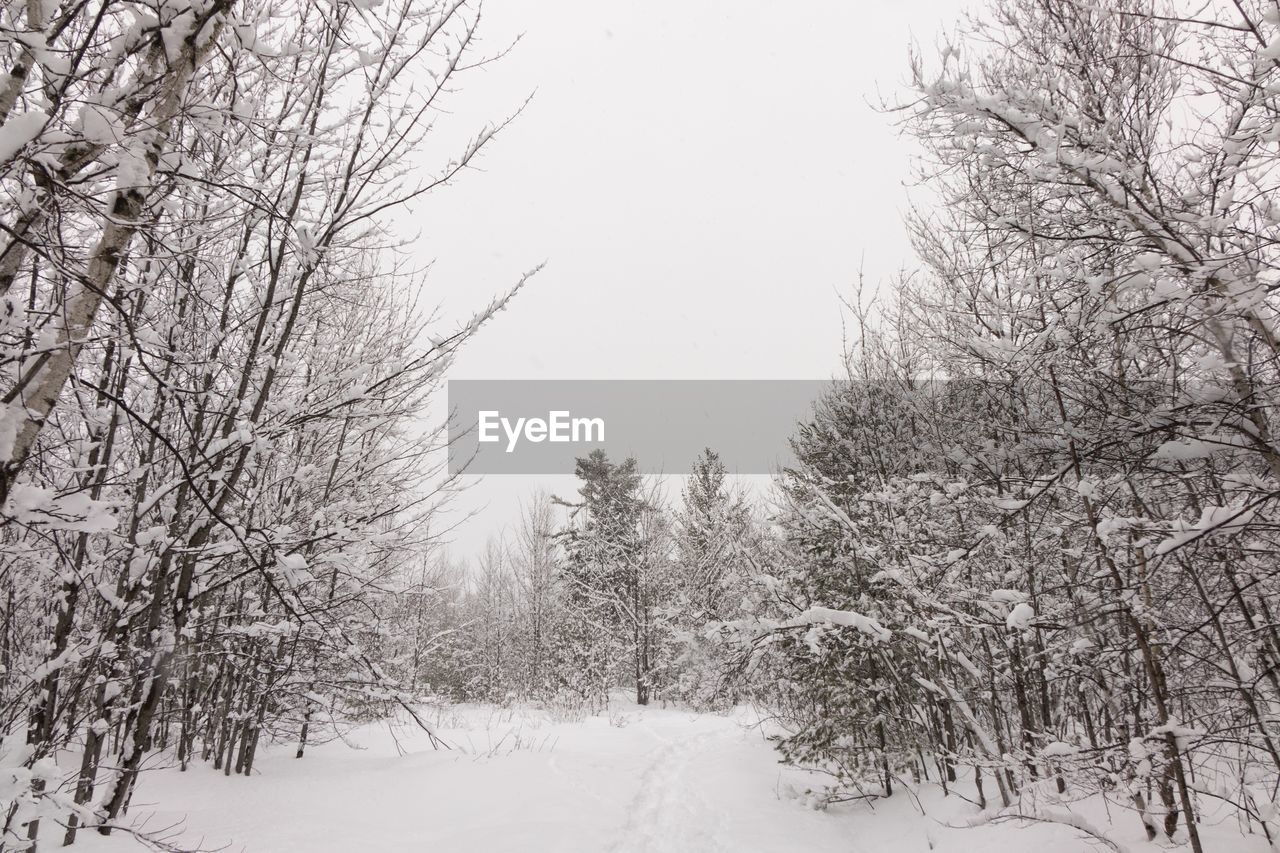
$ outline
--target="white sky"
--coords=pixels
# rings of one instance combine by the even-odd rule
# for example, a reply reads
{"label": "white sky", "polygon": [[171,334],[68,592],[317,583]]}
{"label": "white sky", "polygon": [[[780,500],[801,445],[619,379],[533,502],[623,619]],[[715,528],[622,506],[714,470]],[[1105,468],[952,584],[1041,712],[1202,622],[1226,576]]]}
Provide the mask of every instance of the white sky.
{"label": "white sky", "polygon": [[[442,303],[445,318],[460,320],[544,259],[548,266],[461,354],[452,378],[820,378],[836,375],[842,346],[840,293],[847,293],[862,267],[869,286],[912,263],[904,227],[911,148],[876,105],[906,94],[908,47],[913,39],[928,53],[965,7],[959,0],[775,3],[735,0],[650,3],[622,0],[485,0],[481,33],[490,52],[524,34],[510,56],[460,78],[440,140],[454,140],[510,113],[533,93],[526,110],[459,181],[415,206],[405,223],[420,234],[414,253],[434,262],[428,299]],[[485,510],[455,531],[453,551],[461,557],[477,552],[488,536],[516,519],[518,501],[539,486],[570,496],[573,478],[490,477],[469,492],[458,506]]]}

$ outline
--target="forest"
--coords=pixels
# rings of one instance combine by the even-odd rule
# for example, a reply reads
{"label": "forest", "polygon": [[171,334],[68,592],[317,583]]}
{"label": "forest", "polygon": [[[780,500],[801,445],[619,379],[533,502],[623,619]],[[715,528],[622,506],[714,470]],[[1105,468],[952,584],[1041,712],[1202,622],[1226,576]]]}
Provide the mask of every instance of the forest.
{"label": "forest", "polygon": [[205,787],[247,785],[270,749],[301,759],[392,717],[443,754],[459,746],[441,726],[441,708],[533,708],[563,721],[614,715],[611,702],[713,715],[754,707],[779,761],[806,772],[808,807],[847,815],[933,787],[964,806],[969,826],[1053,824],[1102,849],[1280,850],[1280,425],[1280,302],[1280,6],[1273,1],[1019,0],[987,4],[936,50],[916,47],[904,63],[909,82],[882,110],[919,149],[918,181],[931,197],[905,217],[915,255],[891,281],[850,284],[842,296],[850,337],[830,342],[841,372],[791,438],[791,459],[764,493],[742,488],[711,445],[684,478],[653,478],[640,460],[584,453],[573,493],[530,492],[517,524],[495,525],[487,549],[468,560],[444,545],[443,507],[466,484],[440,462],[446,436],[423,415],[441,396],[456,354],[484,334],[501,343],[503,319],[545,275],[536,264],[461,320],[440,317],[427,273],[400,253],[393,212],[460,180],[509,125],[504,117],[422,167],[466,75],[503,58],[476,45],[480,7],[461,0],[6,0],[0,24],[6,55],[0,104],[0,850],[45,850],[113,835],[160,850],[196,849],[134,821],[149,774],[213,771]]}

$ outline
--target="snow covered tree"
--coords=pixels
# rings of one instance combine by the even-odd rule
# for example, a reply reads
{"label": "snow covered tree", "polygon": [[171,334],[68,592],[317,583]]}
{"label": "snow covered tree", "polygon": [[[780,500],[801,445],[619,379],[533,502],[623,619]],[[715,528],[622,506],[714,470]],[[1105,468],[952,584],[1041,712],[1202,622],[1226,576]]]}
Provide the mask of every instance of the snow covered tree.
{"label": "snow covered tree", "polygon": [[625,676],[634,686],[637,704],[648,704],[662,660],[667,628],[660,609],[667,600],[671,584],[670,525],[651,494],[644,494],[642,478],[634,458],[613,464],[603,451],[596,451],[577,462],[581,502],[572,505],[571,524],[561,537],[566,557],[563,572],[571,614],[567,628],[573,656],[581,656],[579,669],[588,684],[604,690]]}
{"label": "snow covered tree", "polygon": [[439,437],[414,423],[460,343],[506,301],[499,299],[453,332],[427,338],[419,275],[389,254],[385,212],[457,175],[497,130],[487,127],[435,176],[411,168],[409,155],[423,138],[471,48],[477,14],[461,4],[182,2],[158,4],[9,4],[4,11],[8,74],[0,88],[0,215],[5,235],[0,251],[0,508],[7,660],[0,681],[4,771],[17,781],[6,789],[3,846],[21,848],[46,839],[50,820],[66,824],[68,843],[86,822],[106,833],[123,818],[147,755],[172,748],[182,766],[203,757],[229,772],[250,773],[262,738],[323,739],[348,720],[404,704],[407,695],[382,666],[390,647],[381,608],[425,549],[437,473],[429,456]]}
{"label": "snow covered tree", "polygon": [[683,506],[676,516],[676,545],[686,603],[692,621],[710,622],[726,619],[740,601],[742,576],[746,571],[738,551],[745,543],[750,531],[749,506],[741,495],[732,494],[726,482],[727,472],[718,455],[708,447],[697,459],[683,491]]}
{"label": "snow covered tree", "polygon": [[1277,177],[1275,74],[1279,17],[1265,4],[1212,4],[1194,16],[1140,2],[1095,6],[1064,0],[1017,0],[993,7],[943,50],[940,67],[914,63],[918,100],[904,108],[908,128],[929,151],[927,180],[942,202],[912,222],[923,271],[898,283],[850,361],[852,386],[834,392],[796,439],[798,466],[784,477],[789,558],[777,567],[772,614],[759,619],[748,647],[776,681],[797,731],[784,745],[790,758],[826,766],[846,790],[936,768],[945,782],[967,767],[1006,804],[1033,810],[1036,786],[1048,779],[1061,797],[1101,793],[1133,811],[1151,837],[1183,838],[1198,851],[1203,777],[1213,777],[1251,825],[1275,839],[1276,737],[1266,709],[1274,700],[1275,643],[1267,627],[1279,571],[1274,540],[1276,367],[1275,216],[1268,200]]}
{"label": "snow covered tree", "polygon": [[562,607],[561,559],[554,505],[549,495],[538,491],[525,506],[510,557],[516,582],[519,627],[517,639],[520,662],[517,678],[524,696],[546,697],[554,692],[556,679],[553,664],[556,647],[560,644],[563,620]]}
{"label": "snow covered tree", "polygon": [[718,455],[708,448],[698,458],[683,490],[683,507],[675,513],[675,563],[677,599],[671,603],[673,629],[677,632],[678,651],[671,672],[678,697],[697,706],[706,706],[734,698],[721,677],[725,670],[722,645],[717,638],[721,624],[737,618],[751,576],[755,574],[752,563],[758,533],[746,498],[730,491],[726,470]]}

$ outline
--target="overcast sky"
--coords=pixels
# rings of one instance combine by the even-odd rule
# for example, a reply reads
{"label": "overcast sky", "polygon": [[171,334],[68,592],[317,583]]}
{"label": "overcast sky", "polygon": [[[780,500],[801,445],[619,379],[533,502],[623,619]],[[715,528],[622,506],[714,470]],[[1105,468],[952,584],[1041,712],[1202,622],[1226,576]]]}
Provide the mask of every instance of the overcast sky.
{"label": "overcast sky", "polygon": [[[452,378],[823,378],[837,374],[842,346],[840,294],[847,293],[862,268],[870,285],[912,263],[901,218],[908,205],[911,148],[877,105],[906,95],[908,48],[913,40],[928,52],[965,7],[954,0],[777,3],[752,0],[646,3],[624,0],[485,0],[481,33],[490,52],[522,36],[508,57],[461,78],[438,139],[449,142],[511,112],[533,94],[523,113],[455,184],[416,205],[407,221],[420,235],[413,252],[433,262],[429,298],[458,320],[541,261],[548,264],[512,305],[466,346]],[[517,499],[540,485],[571,495],[572,479],[494,477],[472,490],[461,504],[486,511],[456,531],[454,553],[467,556],[516,515]]]}

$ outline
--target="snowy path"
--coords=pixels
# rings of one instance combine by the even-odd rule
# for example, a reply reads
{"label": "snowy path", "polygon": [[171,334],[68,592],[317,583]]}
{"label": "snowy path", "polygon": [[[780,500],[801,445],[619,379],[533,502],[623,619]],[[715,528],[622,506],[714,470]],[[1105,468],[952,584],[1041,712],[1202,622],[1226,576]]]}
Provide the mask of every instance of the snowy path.
{"label": "snowy path", "polygon": [[724,734],[707,732],[682,740],[668,740],[655,756],[641,778],[640,787],[628,808],[628,818],[620,839],[609,849],[614,853],[665,853],[682,850],[700,850],[712,853],[730,850],[723,842],[725,827],[724,810],[712,808],[699,785],[693,784],[689,768],[705,753],[712,738],[723,738]]}
{"label": "snowy path", "polygon": [[[338,743],[322,746],[298,762],[283,748],[269,752],[252,778],[227,778],[205,766],[183,773],[167,768],[148,773],[138,793],[132,818],[154,831],[175,825],[174,841],[249,853],[361,853],[365,851],[525,853],[793,853],[858,853],[850,818],[814,811],[786,793],[782,779],[795,772],[778,766],[773,748],[742,718],[631,707],[613,715],[557,724],[538,712],[509,712],[484,707],[443,711],[441,733],[461,749],[437,753],[403,727],[395,733],[408,753],[400,756],[386,728],[372,727],[356,732],[357,751]],[[105,840],[93,836],[81,849],[89,853],[138,849],[125,836]]]}
{"label": "snowy path", "polygon": [[[606,716],[557,723],[542,712],[473,707],[440,710],[439,731],[460,749],[439,753],[408,728],[367,727],[352,734],[358,750],[336,742],[315,749],[300,762],[286,746],[268,751],[253,778],[227,778],[207,767],[149,771],[136,796],[132,818],[153,832],[173,827],[167,838],[185,849],[225,850],[229,853],[745,853],[958,853],[975,850],[1081,853],[1102,849],[1065,827],[1040,824],[1023,829],[1010,824],[972,829],[951,829],[974,809],[958,797],[943,799],[936,790],[920,792],[928,816],[920,814],[914,797],[814,811],[801,793],[813,781],[800,771],[782,766],[746,712],[723,716],[628,706]],[[75,849],[87,853],[120,853],[141,849],[125,835],[104,839],[90,833]],[[1122,821],[1115,835],[1132,853],[1159,853],[1160,847],[1145,844],[1137,819]]]}

